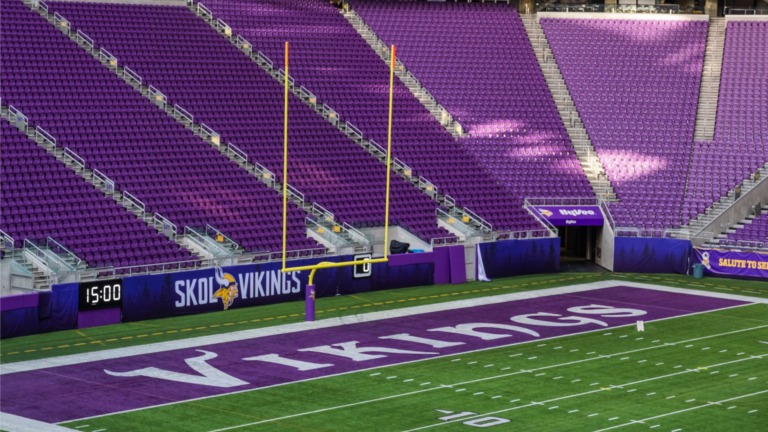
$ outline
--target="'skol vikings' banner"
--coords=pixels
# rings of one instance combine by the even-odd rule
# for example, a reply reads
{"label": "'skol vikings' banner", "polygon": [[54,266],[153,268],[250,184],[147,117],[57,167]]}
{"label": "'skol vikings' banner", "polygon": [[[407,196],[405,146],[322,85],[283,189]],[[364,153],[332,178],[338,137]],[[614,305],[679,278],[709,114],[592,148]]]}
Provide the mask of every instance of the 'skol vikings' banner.
{"label": "'skol vikings' banner", "polygon": [[553,226],[603,226],[604,218],[599,206],[536,206],[535,209],[539,214],[550,222]]}
{"label": "'skol vikings' banner", "polygon": [[[127,322],[172,316],[225,310],[235,308],[303,300],[310,271],[281,272],[281,262],[210,268],[176,273],[127,277],[123,279],[122,321]],[[384,264],[371,265],[370,278],[353,278],[353,267],[323,269],[315,274],[316,297],[363,292],[374,290],[433,284],[434,263],[430,262],[397,267]],[[291,261],[290,267],[309,265],[324,261],[350,261],[354,256],[337,256],[318,259]],[[431,253],[423,255],[431,257]]]}
{"label": "'skol vikings' banner", "polygon": [[735,276],[768,279],[768,253],[740,251],[732,251],[713,249],[694,248],[696,261],[704,266],[705,270],[705,274],[725,276]]}

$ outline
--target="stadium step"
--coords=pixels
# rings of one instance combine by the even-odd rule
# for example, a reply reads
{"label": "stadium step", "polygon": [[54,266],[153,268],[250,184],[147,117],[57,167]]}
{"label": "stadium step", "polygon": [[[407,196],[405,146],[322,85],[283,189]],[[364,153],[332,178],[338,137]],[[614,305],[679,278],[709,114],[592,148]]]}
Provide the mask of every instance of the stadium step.
{"label": "stadium step", "polygon": [[698,102],[694,136],[696,141],[711,141],[714,137],[715,121],[717,110],[724,47],[725,31],[725,18],[710,18],[703,67],[703,71]]}
{"label": "stadium step", "polygon": [[541,27],[536,15],[521,15],[523,23],[536,56],[549,88],[583,170],[595,194],[610,202],[618,201],[617,196],[608,178],[599,156],[593,146],[573,101]]}
{"label": "stadium step", "polygon": [[[463,133],[463,128],[437,101],[399,59],[396,59],[395,75],[402,81],[411,92],[432,114],[444,128],[456,138],[460,137]],[[341,13],[344,17],[358,33],[388,66],[391,61],[390,49],[350,6],[349,3],[345,3]]]}

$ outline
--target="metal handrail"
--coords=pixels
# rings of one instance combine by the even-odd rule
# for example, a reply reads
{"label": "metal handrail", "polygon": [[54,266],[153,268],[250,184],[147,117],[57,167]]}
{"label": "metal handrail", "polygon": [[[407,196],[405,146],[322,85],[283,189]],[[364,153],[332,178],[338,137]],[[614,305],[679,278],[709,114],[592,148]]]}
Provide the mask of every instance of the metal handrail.
{"label": "metal handrail", "polygon": [[[73,258],[74,264],[72,271],[76,268],[82,263],[82,259],[51,237],[47,237],[47,244],[48,248],[58,255],[60,255],[58,252],[59,250],[64,252],[64,255]],[[65,258],[64,260],[66,263],[67,261]]]}
{"label": "metal handrail", "polygon": [[2,239],[2,244],[4,249],[13,251],[15,248],[15,241],[11,236],[4,232],[5,231],[0,230],[0,236]]}
{"label": "metal handrail", "polygon": [[173,109],[174,114],[184,118],[191,123],[194,123],[194,116],[179,105],[178,104],[174,104]]}
{"label": "metal handrail", "polygon": [[141,76],[125,65],[123,68],[123,76],[137,83],[139,86],[142,85],[143,80]]}
{"label": "metal handrail", "polygon": [[57,145],[56,138],[49,134],[49,133],[39,126],[37,126],[35,130],[35,134],[36,138],[40,138],[44,141],[48,142],[51,146],[55,148]]}
{"label": "metal handrail", "polygon": [[343,246],[347,244],[347,242],[333,231],[328,229],[313,219],[309,217],[305,217],[305,222],[306,226],[328,241],[332,244],[336,246]]}
{"label": "metal handrail", "polygon": [[[242,250],[239,244],[225,234],[220,230],[210,224],[206,224],[205,232],[208,237],[212,238],[218,243],[223,243],[229,245],[231,249],[236,252]],[[220,237],[222,241],[220,241]]]}
{"label": "metal handrail", "polygon": [[83,43],[88,46],[90,50],[94,50],[94,42],[92,38],[91,38],[86,34],[80,30],[78,29],[76,33],[76,38],[79,43]]}
{"label": "metal handrail", "polygon": [[93,169],[93,175],[95,179],[102,183],[109,192],[115,192],[115,185],[114,181],[104,174],[97,169]]}
{"label": "metal handrail", "polygon": [[61,269],[60,263],[50,257],[45,251],[28,239],[24,239],[24,249],[29,252],[35,255],[50,271],[54,273],[58,273]]}
{"label": "metal handrail", "polygon": [[175,224],[160,214],[156,212],[153,217],[153,221],[156,227],[160,226],[163,232],[171,238],[175,240],[177,236],[178,230],[176,224]]}
{"label": "metal handrail", "polygon": [[85,167],[85,160],[81,157],[75,152],[68,147],[66,147],[64,151],[64,155],[68,158],[74,163],[79,166],[81,170],[86,168]]}
{"label": "metal handrail", "polygon": [[142,214],[142,215],[146,212],[144,203],[129,192],[123,192],[123,201],[127,201],[132,205],[139,208]]}

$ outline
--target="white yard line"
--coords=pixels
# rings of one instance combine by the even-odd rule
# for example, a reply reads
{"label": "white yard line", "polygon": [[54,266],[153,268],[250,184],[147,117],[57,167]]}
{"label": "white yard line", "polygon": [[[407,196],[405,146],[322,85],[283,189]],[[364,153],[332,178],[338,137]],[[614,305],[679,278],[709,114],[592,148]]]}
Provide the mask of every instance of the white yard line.
{"label": "white yard line", "polygon": [[556,295],[569,294],[621,286],[640,288],[707,297],[729,299],[755,303],[768,303],[768,299],[763,299],[745,296],[658,286],[649,284],[611,280],[577,285],[516,293],[411,307],[401,309],[366,313],[319,320],[314,322],[295,323],[263,328],[142,345],[122,348],[12,363],[0,364],[0,375],[57,367],[132,356],[163,352],[265,337],[340,326],[357,323],[369,322],[435,312],[460,309]]}
{"label": "white yard line", "polygon": [[77,429],[73,429],[53,424],[43,422],[23,417],[3,412],[0,412],[0,429],[10,432],[68,432],[77,431]]}
{"label": "white yard line", "polygon": [[640,422],[644,422],[652,420],[699,409],[732,401],[762,394],[768,393],[767,389],[762,391],[756,392],[735,397],[714,402],[711,402],[693,407],[671,412],[626,423],[595,431],[596,432],[602,432],[628,426]]}
{"label": "white yard line", "polygon": [[[458,421],[464,421],[491,416],[532,406],[538,406],[557,401],[574,398],[606,391],[602,389],[598,389],[585,392],[568,395],[542,401],[533,402],[528,404],[500,410],[478,414],[472,416],[464,417],[459,420],[447,421],[424,426],[407,430],[402,432],[411,432],[428,429],[454,423]],[[622,384],[611,385],[609,389],[620,388],[689,373],[697,372],[699,369],[689,369],[684,371],[672,373],[635,381]],[[767,354],[756,356],[752,356],[748,358],[735,360],[727,362],[706,366],[706,368],[717,367],[741,362],[744,360],[759,359],[768,356]],[[713,403],[697,407],[679,411],[677,412],[682,412],[710,405],[768,392],[768,390]],[[670,415],[675,413],[670,413],[662,415],[648,418],[639,421],[646,421]],[[609,428],[602,430],[607,430],[632,424],[638,421],[631,422]]]}

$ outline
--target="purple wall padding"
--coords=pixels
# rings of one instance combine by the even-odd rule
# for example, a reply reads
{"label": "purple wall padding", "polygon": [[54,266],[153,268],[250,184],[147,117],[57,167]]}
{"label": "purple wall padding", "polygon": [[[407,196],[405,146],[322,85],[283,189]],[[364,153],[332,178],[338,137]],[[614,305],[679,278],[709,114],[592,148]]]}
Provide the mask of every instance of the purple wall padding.
{"label": "purple wall padding", "polygon": [[119,307],[89,311],[80,311],[78,315],[78,328],[85,328],[97,326],[115,324],[120,322],[121,314],[121,308]]}
{"label": "purple wall padding", "polygon": [[393,267],[406,265],[419,264],[428,264],[434,262],[434,253],[424,252],[426,253],[418,253],[398,254],[388,255],[389,262],[388,264]]}
{"label": "purple wall padding", "polygon": [[30,294],[25,294],[2,297],[0,297],[0,311],[6,312],[5,311],[23,308],[37,307],[39,302],[39,293],[28,293]]}
{"label": "purple wall padding", "polygon": [[433,252],[434,256],[434,282],[436,285],[443,284],[447,284],[451,282],[451,273],[450,252],[448,247],[443,247],[439,248],[434,248]]}
{"label": "purple wall padding", "polygon": [[464,248],[463,244],[447,248],[449,251],[450,275],[450,283],[455,284],[465,283],[467,281]]}

